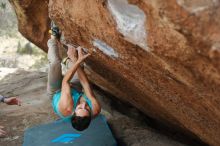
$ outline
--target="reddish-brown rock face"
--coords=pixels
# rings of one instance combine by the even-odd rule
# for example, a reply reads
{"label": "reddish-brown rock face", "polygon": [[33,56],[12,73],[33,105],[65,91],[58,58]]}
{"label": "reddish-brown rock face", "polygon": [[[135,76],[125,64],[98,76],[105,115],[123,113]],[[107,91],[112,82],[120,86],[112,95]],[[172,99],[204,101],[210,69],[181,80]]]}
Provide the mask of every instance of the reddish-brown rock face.
{"label": "reddish-brown rock face", "polygon": [[[88,49],[93,54],[86,62],[87,73],[92,81],[99,86],[119,98],[132,104],[145,113],[159,120],[176,126],[196,136],[205,142],[211,145],[216,146],[220,146],[220,28],[220,0],[171,0],[167,1],[163,0],[105,0],[49,0],[49,15],[58,25],[64,33],[67,43],[72,44],[78,44]],[[17,14],[22,10],[29,10],[18,16],[20,24],[20,31],[28,38],[39,45],[45,50],[48,17],[45,13],[47,12],[47,1],[30,1],[30,3],[22,1],[19,5],[13,1]]]}
{"label": "reddish-brown rock face", "polygon": [[45,51],[47,51],[47,41],[49,37],[48,32],[49,26],[50,26],[48,14],[48,0],[21,0],[23,1],[17,0],[9,0],[15,11],[18,19],[18,28],[22,35],[26,37],[28,40],[32,42]]}

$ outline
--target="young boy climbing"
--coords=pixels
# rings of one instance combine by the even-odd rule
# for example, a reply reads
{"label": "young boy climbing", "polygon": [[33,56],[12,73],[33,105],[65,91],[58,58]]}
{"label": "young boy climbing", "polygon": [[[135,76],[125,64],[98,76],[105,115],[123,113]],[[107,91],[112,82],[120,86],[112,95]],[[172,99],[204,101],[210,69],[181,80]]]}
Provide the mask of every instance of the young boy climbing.
{"label": "young boy climbing", "polygon": [[[52,103],[54,111],[59,116],[64,119],[70,119],[73,127],[77,130],[82,131],[88,127],[92,119],[96,117],[100,112],[101,108],[91,88],[87,77],[84,71],[81,66],[81,65],[86,58],[90,56],[90,54],[84,54],[84,53],[81,47],[76,48],[69,46],[68,47],[67,55],[69,59],[67,61],[69,68],[65,75],[63,77],[62,75],[61,62],[61,58],[59,54],[59,49],[58,45],[59,41],[59,30],[52,22],[52,33],[51,37],[48,41],[48,58],[49,62],[48,81],[48,85],[47,90],[48,94],[52,99]],[[77,73],[80,82],[85,92],[80,91],[73,85],[78,83],[71,82],[73,78],[76,73]]]}

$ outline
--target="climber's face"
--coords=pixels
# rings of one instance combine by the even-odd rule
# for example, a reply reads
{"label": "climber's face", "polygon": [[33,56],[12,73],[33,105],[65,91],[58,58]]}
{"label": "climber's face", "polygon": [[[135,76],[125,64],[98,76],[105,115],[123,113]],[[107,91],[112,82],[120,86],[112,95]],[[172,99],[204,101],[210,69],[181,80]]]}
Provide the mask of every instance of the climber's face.
{"label": "climber's face", "polygon": [[89,116],[90,112],[90,109],[87,103],[86,102],[83,102],[79,103],[76,107],[75,112],[76,116],[84,117]]}

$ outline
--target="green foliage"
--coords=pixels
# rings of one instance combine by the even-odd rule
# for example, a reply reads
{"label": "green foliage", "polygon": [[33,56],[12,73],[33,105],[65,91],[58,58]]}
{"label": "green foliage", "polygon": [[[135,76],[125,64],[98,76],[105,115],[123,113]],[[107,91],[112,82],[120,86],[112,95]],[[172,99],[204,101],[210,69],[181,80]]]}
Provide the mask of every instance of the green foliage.
{"label": "green foliage", "polygon": [[30,44],[32,43],[29,42],[23,45],[19,42],[21,41],[19,41],[17,47],[17,53],[20,54],[24,54],[35,55],[39,54],[39,50],[38,52],[39,49],[36,47]]}
{"label": "green foliage", "polygon": [[17,20],[16,15],[9,3],[8,0],[0,0],[0,36],[17,37],[18,33],[17,26]]}
{"label": "green foliage", "polygon": [[40,59],[36,61],[34,65],[33,64],[32,68],[37,69],[38,69],[45,65],[46,64],[48,64],[47,54],[43,52],[43,53]]}
{"label": "green foliage", "polygon": [[1,1],[0,8],[4,10],[6,9],[6,3],[2,2]]}

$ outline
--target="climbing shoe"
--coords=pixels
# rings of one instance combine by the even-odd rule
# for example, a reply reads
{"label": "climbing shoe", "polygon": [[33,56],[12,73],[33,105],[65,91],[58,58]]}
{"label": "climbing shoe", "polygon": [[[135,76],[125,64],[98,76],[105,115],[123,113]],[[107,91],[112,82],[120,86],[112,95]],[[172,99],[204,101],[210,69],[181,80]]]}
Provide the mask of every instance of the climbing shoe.
{"label": "climbing shoe", "polygon": [[51,27],[50,31],[51,35],[55,36],[57,39],[60,39],[61,33],[61,31],[60,31],[58,26],[55,24],[53,20],[51,22]]}

